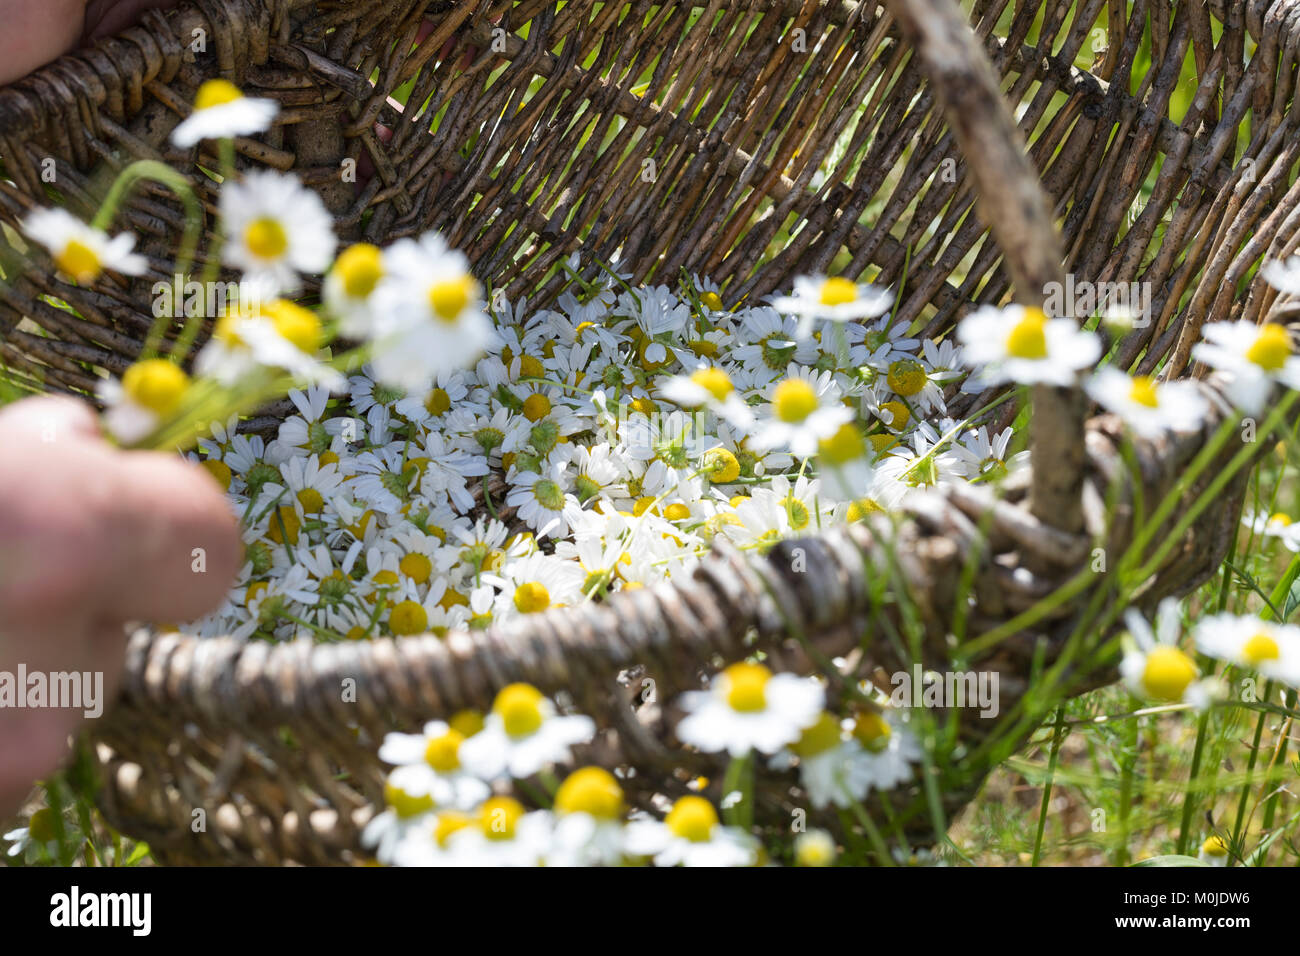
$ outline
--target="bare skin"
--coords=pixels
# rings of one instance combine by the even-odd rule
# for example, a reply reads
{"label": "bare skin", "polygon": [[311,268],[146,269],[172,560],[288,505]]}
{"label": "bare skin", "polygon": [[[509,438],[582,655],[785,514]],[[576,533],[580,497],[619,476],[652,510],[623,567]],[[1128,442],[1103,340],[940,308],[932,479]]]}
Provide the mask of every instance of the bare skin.
{"label": "bare skin", "polygon": [[[103,439],[92,408],[69,398],[36,398],[0,409],[0,671],[16,675],[21,663],[29,673],[61,671],[102,672],[104,698],[110,702],[121,680],[128,621],[190,621],[216,606],[229,588],[242,556],[237,524],[218,486],[205,471],[172,454],[119,451]],[[65,755],[68,738],[84,720],[81,709],[0,709],[0,819],[17,810],[35,780],[49,774]]]}
{"label": "bare skin", "polygon": [[176,0],[87,0],[0,0],[0,22],[5,26],[0,32],[0,85],[11,83],[83,43],[119,32],[137,21],[142,13],[148,9],[174,7]]}

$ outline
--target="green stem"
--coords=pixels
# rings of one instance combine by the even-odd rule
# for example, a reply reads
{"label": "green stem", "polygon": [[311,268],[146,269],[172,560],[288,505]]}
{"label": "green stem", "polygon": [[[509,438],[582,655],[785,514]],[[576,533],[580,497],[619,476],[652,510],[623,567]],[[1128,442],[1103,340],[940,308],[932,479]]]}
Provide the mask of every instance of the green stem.
{"label": "green stem", "polygon": [[1064,704],[1057,707],[1054,733],[1051,741],[1046,781],[1044,785],[1031,862],[1031,866],[1035,867],[1039,865],[1046,821],[1060,748],[1068,732],[1064,720]]}

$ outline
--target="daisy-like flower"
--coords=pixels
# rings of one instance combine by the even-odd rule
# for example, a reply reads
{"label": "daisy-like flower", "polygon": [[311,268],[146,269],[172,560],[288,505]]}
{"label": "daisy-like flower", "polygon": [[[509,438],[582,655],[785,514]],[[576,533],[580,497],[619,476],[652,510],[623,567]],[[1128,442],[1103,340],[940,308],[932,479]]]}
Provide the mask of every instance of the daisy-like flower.
{"label": "daisy-like flower", "polygon": [[391,859],[398,847],[435,809],[436,801],[427,787],[427,774],[417,765],[398,766],[388,775],[384,789],[386,808],[369,821],[363,830],[361,840],[363,846],[374,848],[379,859],[386,862]]}
{"label": "daisy-like flower", "polygon": [[299,379],[318,382],[331,389],[340,387],[345,380],[341,374],[316,360],[314,356],[324,343],[320,320],[311,311],[286,300],[278,299],[265,306],[253,317],[231,312],[219,320],[210,340],[197,357],[194,367],[200,375],[213,377],[225,385],[233,385],[261,368],[278,368]]}
{"label": "daisy-like flower", "polygon": [[922,751],[919,743],[897,714],[886,709],[882,711],[862,710],[854,718],[850,734],[860,747],[851,757],[847,770],[851,791],[866,793],[873,787],[879,790],[891,789],[909,780],[912,775],[912,765],[922,760]]}
{"label": "daisy-like flower", "polygon": [[625,848],[633,856],[652,856],[656,866],[718,867],[751,866],[757,861],[758,844],[754,837],[742,829],[722,825],[712,804],[701,796],[687,795],[677,800],[662,822],[649,819],[633,820],[626,828]]}
{"label": "daisy-like flower", "polygon": [[469,825],[456,829],[446,840],[451,865],[477,867],[533,867],[543,865],[552,846],[552,815],[545,811],[528,812],[517,800],[507,796],[497,796],[485,801]]}
{"label": "daisy-like flower", "polygon": [[82,285],[90,284],[106,269],[126,275],[142,275],[148,267],[143,256],[132,252],[135,236],[124,232],[110,239],[106,233],[83,222],[62,208],[40,208],[28,215],[21,224],[22,231],[47,249],[59,271]]}
{"label": "daisy-like flower", "polygon": [[1181,629],[1180,616],[1177,599],[1166,598],[1157,609],[1155,632],[1137,610],[1129,609],[1124,616],[1131,639],[1119,667],[1122,679],[1135,695],[1167,703],[1186,702],[1198,710],[1208,706],[1213,696],[1213,682],[1200,680],[1199,670],[1191,657],[1177,646]]}
{"label": "daisy-like flower", "polygon": [[402,784],[406,793],[415,796],[426,794],[432,797],[435,807],[471,810],[491,795],[490,787],[477,777],[464,771],[460,761],[460,749],[465,739],[464,735],[442,721],[429,721],[420,734],[388,733],[378,752],[379,758],[389,764],[412,768],[403,775]]}
{"label": "daisy-like flower", "polygon": [[317,193],[303,186],[295,177],[270,170],[249,172],[243,179],[224,184],[220,194],[220,212],[227,239],[223,247],[223,261],[245,273],[243,281],[263,297],[295,291],[300,287],[299,273],[319,274],[330,266],[337,243],[333,229],[333,220]]}
{"label": "daisy-like flower", "polygon": [[427,392],[438,371],[469,366],[490,345],[494,334],[484,311],[481,286],[469,270],[468,261],[461,252],[449,249],[442,236],[431,231],[418,239],[401,239],[386,250],[384,257],[385,275],[373,293],[376,321],[371,362],[377,377],[386,383],[406,390],[408,394]]}
{"label": "daisy-like flower", "polygon": [[516,682],[504,688],[496,695],[491,713],[486,717],[484,729],[461,745],[460,757],[466,768],[487,781],[511,777],[518,779],[526,778],[549,765],[569,760],[571,746],[589,741],[595,734],[595,723],[584,715],[558,715],[553,704],[531,685]]}
{"label": "daisy-like flower", "polygon": [[279,103],[273,99],[246,97],[232,82],[217,78],[205,81],[199,88],[195,99],[193,112],[172,131],[171,140],[178,147],[186,149],[205,139],[228,138],[259,133],[268,129],[279,110]]}
{"label": "daisy-like flower", "polygon": [[1196,624],[1193,635],[1198,650],[1208,656],[1254,670],[1267,678],[1277,680],[1292,687],[1300,687],[1300,628],[1266,621],[1250,616],[1239,616],[1225,613],[1202,618]]}
{"label": "daisy-like flower", "polygon": [[374,333],[376,318],[372,304],[372,295],[385,273],[382,250],[370,243],[357,243],[348,247],[338,256],[325,279],[322,288],[323,300],[326,306],[339,320],[339,334],[352,338],[367,337]]}
{"label": "daisy-like flower", "polygon": [[867,792],[862,779],[852,777],[849,772],[851,761],[861,750],[861,745],[845,731],[842,721],[829,712],[822,712],[814,723],[805,729],[798,740],[773,758],[772,765],[781,770],[790,764],[792,757],[797,757],[800,781],[814,807],[819,809],[831,805],[847,808],[856,800],[861,800]]}
{"label": "daisy-like flower", "polygon": [[803,730],[817,721],[823,703],[824,691],[816,681],[791,674],[774,674],[763,664],[740,662],[729,666],[714,678],[708,691],[693,691],[682,694],[681,703],[687,714],[678,724],[676,732],[679,739],[706,752],[728,751],[734,757],[745,756],[752,748],[769,755],[798,739]]}
{"label": "daisy-like flower", "polygon": [[497,616],[499,620],[513,616],[539,613],[553,607],[560,607],[582,600],[581,587],[586,576],[580,564],[538,552],[507,564],[501,573],[483,576],[483,580],[500,588],[501,592],[498,607],[506,612]]}
{"label": "daisy-like flower", "polygon": [[1230,852],[1228,844],[1224,838],[1216,834],[1212,834],[1203,843],[1198,854],[1198,861],[1212,867],[1226,867],[1230,861]]}
{"label": "daisy-like flower", "polygon": [[106,427],[121,442],[128,445],[141,441],[170,419],[181,405],[190,387],[189,377],[177,364],[164,359],[147,359],[135,363],[126,370],[120,382],[110,379],[101,380],[96,391],[105,404],[104,418]]}
{"label": "daisy-like flower", "polygon": [[962,320],[958,328],[958,338],[964,347],[962,360],[977,371],[980,382],[986,386],[1010,381],[1025,384],[1073,385],[1080,370],[1092,366],[1101,355],[1101,343],[1096,335],[1080,330],[1074,320],[1066,318],[1049,319],[1041,309],[1032,306],[1012,305],[1005,308],[983,306]]}
{"label": "daisy-like flower", "polygon": [[1208,404],[1194,383],[1188,382],[1157,383],[1148,376],[1131,377],[1114,367],[1107,366],[1098,370],[1087,384],[1087,391],[1102,407],[1116,414],[1138,435],[1153,438],[1168,430],[1185,431],[1199,427],[1208,409]]}
{"label": "daisy-like flower", "polygon": [[1293,295],[1300,295],[1300,256],[1293,256],[1285,260],[1270,260],[1264,263],[1260,270],[1260,274],[1269,285],[1286,294]]}
{"label": "daisy-like flower", "polygon": [[1294,553],[1300,551],[1300,524],[1295,524],[1289,516],[1282,512],[1272,513],[1247,511],[1243,514],[1242,522],[1258,534],[1279,539],[1286,548]]}
{"label": "daisy-like flower", "polygon": [[831,866],[835,862],[837,851],[834,839],[828,831],[815,827],[797,836],[794,843],[794,854],[796,865],[804,867],[820,867]]}
{"label": "daisy-like flower", "polygon": [[623,791],[614,776],[603,768],[591,766],[578,769],[568,776],[556,791],[554,805],[555,821],[552,844],[546,860],[548,866],[584,866],[615,865],[622,861],[624,853],[623,815],[625,807]]}
{"label": "daisy-like flower", "polygon": [[510,476],[508,480],[513,486],[507,497],[507,505],[518,509],[517,516],[540,535],[564,536],[567,532],[570,515],[582,510],[577,498],[565,490],[564,466],[560,464],[545,465],[541,472],[520,472]]}
{"label": "daisy-like flower", "polygon": [[852,411],[840,401],[840,393],[829,372],[805,377],[792,368],[790,374],[770,389],[769,415],[758,423],[752,442],[757,449],[785,449],[797,457],[806,458],[816,453],[820,442],[833,436],[841,426],[852,418]]}
{"label": "daisy-like flower", "polygon": [[817,459],[820,471],[821,486],[831,500],[854,501],[868,493],[874,478],[871,453],[858,428],[850,421],[840,426],[834,434],[819,442]]}
{"label": "daisy-like flower", "polygon": [[773,297],[772,305],[780,312],[798,317],[797,338],[807,338],[815,320],[822,319],[840,322],[878,316],[890,309],[892,297],[888,291],[868,284],[859,284],[847,278],[812,275],[795,277],[793,295]]}
{"label": "daisy-like flower", "polygon": [[740,398],[730,377],[724,369],[718,366],[701,365],[687,375],[672,376],[659,382],[659,392],[663,397],[685,408],[707,407],[738,428],[745,429],[752,427],[755,419],[749,405]]}
{"label": "daisy-like flower", "polygon": [[1296,356],[1289,332],[1284,326],[1276,324],[1257,325],[1245,320],[1207,324],[1202,331],[1205,341],[1194,346],[1192,355],[1207,365],[1229,373],[1228,396],[1238,408],[1249,414],[1257,414],[1263,410],[1274,383],[1278,382],[1290,388],[1300,388],[1300,356]]}

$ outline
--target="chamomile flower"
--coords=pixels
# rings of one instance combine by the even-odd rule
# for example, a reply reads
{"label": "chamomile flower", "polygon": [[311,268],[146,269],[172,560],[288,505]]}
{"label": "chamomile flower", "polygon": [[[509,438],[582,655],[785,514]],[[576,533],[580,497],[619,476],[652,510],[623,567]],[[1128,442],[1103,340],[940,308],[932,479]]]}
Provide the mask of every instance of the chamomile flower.
{"label": "chamomile flower", "polygon": [[872,789],[889,790],[912,778],[912,766],[923,758],[920,744],[897,713],[887,708],[882,710],[861,710],[852,720],[851,736],[859,746],[849,761],[847,773],[851,792],[868,792]]}
{"label": "chamomile flower", "polygon": [[201,84],[196,95],[193,112],[174,129],[171,135],[171,143],[185,150],[204,139],[231,138],[259,133],[268,129],[280,109],[278,102],[272,99],[247,97],[233,83],[216,77]]}
{"label": "chamomile flower", "polygon": [[1219,614],[1201,618],[1196,625],[1193,634],[1198,651],[1208,656],[1254,670],[1269,679],[1280,681],[1292,687],[1300,687],[1300,628],[1265,621],[1256,617]]}
{"label": "chamomile flower", "polygon": [[546,861],[548,866],[586,866],[615,865],[621,862],[625,852],[623,822],[625,803],[622,789],[613,775],[603,768],[591,766],[577,769],[564,780],[556,791],[553,810],[555,815],[552,842]]}
{"label": "chamomile flower", "polygon": [[834,865],[837,854],[837,848],[833,837],[828,831],[818,828],[814,828],[798,835],[794,843],[795,865],[805,867],[822,867]]}
{"label": "chamomile flower", "polygon": [[833,436],[841,426],[852,418],[852,411],[840,401],[840,393],[829,372],[818,375],[803,375],[792,367],[789,375],[771,388],[766,396],[770,402],[766,415],[758,424],[752,441],[755,447],[765,449],[783,449],[800,458],[810,457],[817,452],[820,442]]}
{"label": "chamomile flower", "polygon": [[40,208],[29,214],[21,223],[21,230],[48,250],[57,269],[66,276],[83,285],[91,284],[105,269],[131,276],[144,274],[148,265],[144,257],[132,252],[136,238],[127,232],[110,238],[101,230],[86,224],[62,208]]}
{"label": "chamomile flower", "polygon": [[526,778],[546,767],[569,759],[572,746],[590,741],[595,732],[595,723],[584,715],[558,715],[553,704],[531,685],[516,682],[504,688],[497,694],[482,731],[465,741],[460,750],[460,758],[468,770],[486,780],[510,777],[518,779]]}
{"label": "chamomile flower", "polygon": [[222,250],[224,263],[242,270],[245,282],[263,296],[295,292],[300,286],[299,273],[320,274],[330,266],[336,246],[333,220],[317,193],[303,186],[295,177],[270,170],[248,172],[243,179],[224,184],[220,194],[220,209],[226,240]]}
{"label": "chamomile flower", "polygon": [[426,392],[439,371],[467,366],[486,349],[494,335],[483,308],[481,286],[469,271],[468,262],[462,253],[449,249],[440,234],[430,232],[417,239],[401,239],[386,250],[384,258],[386,273],[374,292],[377,320],[371,362],[377,378],[411,394]]}
{"label": "chamomile flower", "polygon": [[344,380],[339,373],[317,361],[314,356],[323,344],[322,329],[318,318],[310,311],[286,300],[274,300],[252,316],[232,313],[219,319],[211,339],[196,358],[195,368],[200,375],[209,376],[227,385],[232,385],[264,368],[280,369],[305,382],[318,382],[332,389],[341,386]]}
{"label": "chamomile flower", "polygon": [[1107,366],[1098,370],[1087,385],[1087,391],[1102,407],[1116,414],[1138,435],[1153,438],[1168,430],[1187,431],[1199,427],[1208,409],[1208,404],[1193,382],[1158,383],[1148,376],[1131,377],[1114,367]]}
{"label": "chamomile flower", "polygon": [[1200,710],[1209,705],[1213,695],[1213,683],[1200,680],[1200,673],[1193,659],[1177,646],[1181,630],[1180,614],[1177,600],[1167,597],[1158,607],[1155,632],[1137,610],[1129,609],[1125,614],[1130,640],[1119,667],[1122,679],[1135,695],[1167,703],[1187,703]]}
{"label": "chamomile flower", "polygon": [[754,837],[740,828],[722,825],[712,804],[702,797],[687,794],[676,801],[662,822],[649,819],[632,820],[626,828],[625,847],[630,856],[651,856],[656,866],[718,867],[749,866],[757,862],[758,844]]}
{"label": "chamomile flower", "polygon": [[1041,309],[1031,306],[1012,305],[1004,308],[983,306],[962,320],[958,327],[958,338],[963,346],[963,361],[972,368],[978,369],[981,383],[991,385],[1007,382],[1068,386],[1074,384],[1080,370],[1091,367],[1101,355],[1101,343],[1096,335],[1080,330],[1072,319],[1047,317]]}
{"label": "chamomile flower", "polygon": [[372,302],[374,291],[385,274],[382,250],[370,243],[354,243],[339,254],[325,279],[322,287],[323,299],[327,308],[338,318],[340,334],[352,338],[368,337],[375,331],[376,315]]}
{"label": "chamomile flower", "polygon": [[548,464],[540,471],[518,472],[508,479],[513,486],[506,499],[507,505],[517,508],[517,516],[540,535],[562,536],[567,533],[569,516],[582,509],[576,497],[567,491],[565,485],[567,479],[563,464]]}
{"label": "chamomile flower", "polygon": [[434,806],[468,810],[475,808],[492,794],[489,786],[477,777],[466,772],[460,763],[460,749],[465,739],[464,735],[441,720],[427,722],[420,734],[387,733],[378,753],[380,759],[390,764],[412,768],[404,773],[401,783],[406,793],[415,796],[426,794],[432,797]]}
{"label": "chamomile flower", "polygon": [[1300,524],[1295,524],[1289,516],[1281,512],[1270,514],[1263,512],[1248,511],[1243,514],[1242,523],[1249,527],[1257,534],[1278,539],[1289,551],[1296,552],[1300,551]]}
{"label": "chamomile flower", "polygon": [[1230,378],[1226,392],[1236,406],[1249,414],[1258,414],[1264,407],[1275,382],[1290,388],[1300,388],[1300,356],[1296,356],[1289,332],[1284,326],[1276,324],[1257,325],[1247,320],[1206,324],[1202,331],[1205,341],[1193,347],[1193,356],[1213,368],[1226,372]]}
{"label": "chamomile flower", "polygon": [[127,445],[143,440],[171,418],[181,406],[190,388],[190,379],[178,365],[168,360],[155,358],[136,362],[126,370],[120,382],[110,378],[99,381],[97,392],[105,404],[104,422],[110,433]]}
{"label": "chamomile flower", "polygon": [[795,335],[799,338],[806,338],[816,319],[824,319],[841,322],[878,316],[887,311],[892,303],[892,295],[887,291],[868,284],[859,284],[847,278],[811,275],[795,277],[793,295],[773,298],[772,305],[780,312],[798,317],[799,321]]}
{"label": "chamomile flower", "polygon": [[814,723],[805,728],[798,740],[789,746],[789,750],[778,753],[772,762],[774,767],[783,768],[797,758],[800,782],[814,807],[820,809],[830,805],[847,808],[866,795],[867,789],[861,778],[850,776],[850,763],[861,750],[860,744],[845,731],[842,721],[829,712],[822,712]]}
{"label": "chamomile flower", "polygon": [[1226,867],[1230,861],[1230,851],[1227,841],[1222,837],[1216,834],[1211,834],[1203,843],[1198,853],[1198,860],[1208,866],[1215,867]]}
{"label": "chamomile flower", "polygon": [[388,776],[384,786],[385,809],[370,820],[362,831],[361,840],[363,846],[374,848],[379,859],[384,860],[391,859],[398,847],[435,810],[436,802],[428,787],[428,775],[417,765],[398,766]]}
{"label": "chamomile flower", "polygon": [[552,849],[552,815],[546,811],[528,811],[516,800],[507,796],[496,796],[484,802],[469,825],[457,829],[446,839],[452,865],[476,867],[532,867],[544,865],[547,855]]}
{"label": "chamomile flower", "polygon": [[714,678],[708,691],[690,691],[681,696],[681,705],[688,714],[677,724],[676,733],[679,739],[706,752],[726,751],[737,758],[754,749],[770,754],[798,739],[803,730],[817,721],[825,693],[817,681],[790,674],[774,674],[763,664],[740,662],[729,666]]}
{"label": "chamomile flower", "polygon": [[1260,274],[1269,285],[1282,292],[1289,295],[1300,295],[1300,256],[1292,256],[1285,260],[1270,260],[1265,262],[1260,269]]}

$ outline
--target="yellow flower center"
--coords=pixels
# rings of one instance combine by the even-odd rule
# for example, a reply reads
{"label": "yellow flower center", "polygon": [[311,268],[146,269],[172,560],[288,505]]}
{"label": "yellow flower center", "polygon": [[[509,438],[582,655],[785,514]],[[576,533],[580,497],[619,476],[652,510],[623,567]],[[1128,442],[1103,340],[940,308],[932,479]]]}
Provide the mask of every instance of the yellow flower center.
{"label": "yellow flower center", "polygon": [[313,355],[321,346],[322,334],[320,321],[315,314],[303,307],[280,298],[264,308],[263,312],[271,321],[277,333],[305,354]]}
{"label": "yellow flower center", "polygon": [[537,731],[542,725],[544,718],[541,707],[544,697],[534,686],[522,683],[515,683],[504,688],[498,693],[492,708],[502,719],[505,731],[511,737],[516,738],[528,736]]}
{"label": "yellow flower center", "polygon": [[525,400],[522,407],[523,414],[530,422],[536,422],[543,418],[551,412],[553,406],[549,398],[545,394],[535,393]]}
{"label": "yellow flower center", "polygon": [[888,427],[898,431],[905,429],[910,420],[910,412],[907,406],[901,401],[889,401],[881,405],[881,409],[891,416]]}
{"label": "yellow flower center", "polygon": [[700,368],[690,375],[690,379],[693,383],[709,392],[716,401],[723,402],[733,390],[733,385],[727,373],[721,369],[716,367]]}
{"label": "yellow flower center", "polygon": [[824,280],[820,292],[820,303],[827,306],[835,306],[854,302],[857,298],[857,286],[853,281],[842,277],[834,277]]}
{"label": "yellow flower center", "polygon": [[206,459],[200,465],[211,474],[216,481],[221,485],[223,489],[228,491],[232,480],[232,473],[230,468],[222,461],[215,459]]}
{"label": "yellow flower center", "polygon": [[449,729],[446,733],[429,741],[425,751],[425,760],[428,765],[440,773],[450,773],[460,768],[459,751],[460,745],[465,738],[461,733],[454,729]]}
{"label": "yellow flower center", "polygon": [[58,269],[78,282],[84,284],[92,282],[96,279],[102,270],[102,264],[96,252],[87,245],[76,239],[70,239],[59,254],[53,257]]}
{"label": "yellow flower center", "polygon": [[435,283],[430,286],[428,294],[430,306],[435,316],[443,322],[454,323],[477,295],[477,283],[473,276],[467,273],[459,278]]}
{"label": "yellow flower center", "polygon": [[766,685],[773,675],[765,665],[742,662],[728,666],[723,672],[726,682],[727,704],[734,710],[747,713],[763,711],[766,706]]}
{"label": "yellow flower center", "polygon": [[718,823],[718,815],[710,802],[701,797],[688,794],[678,799],[665,818],[665,822],[669,829],[675,836],[694,842],[707,842]]}
{"label": "yellow flower center", "polygon": [[1156,647],[1147,654],[1142,679],[1143,687],[1152,698],[1168,701],[1179,701],[1198,673],[1193,661],[1180,649],[1165,644]]}
{"label": "yellow flower center", "polygon": [[715,311],[723,310],[723,303],[720,297],[716,292],[706,291],[700,295],[700,300],[701,304],[710,310]]}
{"label": "yellow flower center", "polygon": [[865,444],[859,431],[852,423],[845,423],[830,437],[819,442],[819,454],[826,463],[834,467],[838,467],[865,456]]}
{"label": "yellow flower center", "polygon": [[1208,855],[1215,856],[1225,856],[1229,853],[1229,848],[1225,840],[1221,837],[1217,835],[1212,835],[1202,844],[1202,851]]}
{"label": "yellow flower center", "polygon": [[1045,333],[1047,317],[1041,309],[1034,307],[1025,307],[1023,318],[1012,328],[1006,343],[1007,353],[1012,357],[1032,360],[1046,358],[1048,354]]}
{"label": "yellow flower center", "polygon": [[424,407],[429,414],[435,416],[442,415],[451,408],[451,400],[449,395],[444,389],[435,387],[427,396],[424,403]]}
{"label": "yellow flower center", "polygon": [[217,78],[208,80],[202,83],[197,92],[194,105],[196,110],[202,110],[232,102],[242,98],[242,93],[236,85],[227,80]]}
{"label": "yellow flower center", "polygon": [[705,453],[702,460],[702,464],[711,481],[724,484],[736,480],[740,474],[740,463],[734,454],[725,448],[715,448]]}
{"label": "yellow flower center", "polygon": [[1150,376],[1134,376],[1129,397],[1132,402],[1151,408],[1159,408],[1159,402],[1155,382]]}
{"label": "yellow flower center", "polygon": [[868,439],[871,444],[874,451],[879,454],[898,444],[898,439],[896,435],[885,433],[878,433],[868,436]]}
{"label": "yellow flower center", "polygon": [[818,409],[818,400],[815,390],[806,380],[792,377],[781,382],[774,391],[772,401],[775,416],[782,422],[798,423],[803,421]]}
{"label": "yellow flower center", "polygon": [[1242,657],[1248,665],[1253,667],[1265,661],[1280,659],[1280,649],[1275,639],[1265,633],[1256,633],[1242,646]]}
{"label": "yellow flower center", "polygon": [[324,509],[324,501],[323,497],[319,491],[313,488],[306,488],[296,494],[297,499],[302,506],[305,514],[320,514]]}
{"label": "yellow flower center", "polygon": [[1270,323],[1263,326],[1258,337],[1247,351],[1246,356],[1249,360],[1267,371],[1277,371],[1283,368],[1293,351],[1289,335],[1285,327],[1274,323]]}
{"label": "yellow flower center", "polygon": [[595,766],[578,769],[568,776],[556,791],[554,806],[556,811],[563,814],[581,812],[603,820],[616,820],[622,815],[624,804],[624,795],[616,779],[605,769]]}
{"label": "yellow flower center", "polygon": [[479,711],[468,709],[455,712],[448,722],[451,728],[459,733],[465,738],[472,737],[484,728],[484,717]]}
{"label": "yellow flower center", "polygon": [[244,236],[245,245],[254,256],[264,260],[274,260],[282,257],[288,247],[288,234],[280,222],[269,217],[261,217],[252,221],[245,227]]}
{"label": "yellow flower center", "polygon": [[535,613],[546,610],[551,602],[548,590],[544,585],[536,581],[522,582],[517,588],[513,598],[516,609],[522,613],[527,614]]}
{"label": "yellow flower center", "polygon": [[[521,357],[520,362],[520,377],[535,378],[542,378],[545,374],[545,368],[541,360],[532,355],[526,355]],[[544,353],[548,348],[553,355],[553,342],[547,342],[544,348]]]}
{"label": "yellow flower center", "polygon": [[396,814],[400,819],[408,819],[432,810],[435,805],[431,794],[413,795],[390,782],[386,782],[384,789],[385,802]]}
{"label": "yellow flower center", "polygon": [[399,561],[399,568],[402,573],[418,584],[425,584],[429,579],[432,572],[432,563],[429,557],[421,553],[414,552],[406,555]]}
{"label": "yellow flower center", "polygon": [[862,711],[856,715],[852,732],[854,737],[868,750],[874,753],[879,753],[887,747],[892,734],[892,729],[881,713],[873,711]]}
{"label": "yellow flower center", "polygon": [[860,521],[868,515],[874,513],[883,511],[880,505],[872,499],[868,498],[862,498],[850,503],[846,515],[848,521],[853,522]]}
{"label": "yellow flower center", "polygon": [[634,412],[639,413],[648,417],[654,414],[657,410],[657,405],[653,400],[647,397],[640,397],[632,400],[629,404],[630,408]]}
{"label": "yellow flower center", "polygon": [[122,387],[127,396],[136,404],[144,407],[161,417],[170,416],[180,404],[189,387],[190,381],[186,373],[175,363],[162,359],[147,359],[134,364],[127,369],[122,378]]}
{"label": "yellow flower center", "polygon": [[473,820],[469,815],[462,812],[453,810],[440,813],[437,818],[433,833],[434,838],[439,847],[445,848],[450,837],[455,833],[473,824]]}
{"label": "yellow flower center", "polygon": [[339,455],[332,451],[326,451],[319,455],[319,465],[324,466],[330,464],[337,464],[340,460]]}
{"label": "yellow flower center", "polygon": [[670,521],[680,521],[685,520],[691,517],[691,511],[689,507],[679,502],[668,505],[663,512],[663,516]]}
{"label": "yellow flower center", "polygon": [[803,731],[799,740],[791,746],[791,750],[800,757],[809,757],[826,752],[838,744],[841,738],[840,720],[827,712],[823,712],[815,724]]}
{"label": "yellow flower center", "polygon": [[342,283],[345,294],[351,299],[364,299],[368,297],[384,274],[381,249],[369,243],[357,243],[350,246],[341,253],[336,260],[333,269]]}
{"label": "yellow flower center", "polygon": [[246,591],[244,602],[245,607],[251,609],[253,605],[266,591],[268,587],[267,582],[260,581],[249,585]]}
{"label": "yellow flower center", "polygon": [[1269,517],[1269,523],[1280,525],[1284,527],[1289,526],[1292,522],[1289,516],[1284,513],[1278,512]]}
{"label": "yellow flower center", "polygon": [[479,822],[483,835],[492,840],[503,841],[512,840],[515,836],[518,821],[525,813],[525,809],[519,801],[505,796],[498,796],[485,801],[481,808]]}
{"label": "yellow flower center", "polygon": [[278,544],[297,544],[301,523],[294,509],[290,506],[281,506],[272,514],[268,528],[267,537]]}
{"label": "yellow flower center", "polygon": [[414,600],[405,600],[394,606],[390,614],[389,623],[390,632],[398,636],[406,636],[424,633],[428,628],[428,615],[423,606]]}
{"label": "yellow flower center", "polygon": [[924,367],[917,361],[909,358],[895,361],[888,366],[887,383],[896,394],[903,396],[911,396],[920,392],[926,384],[927,378]]}

